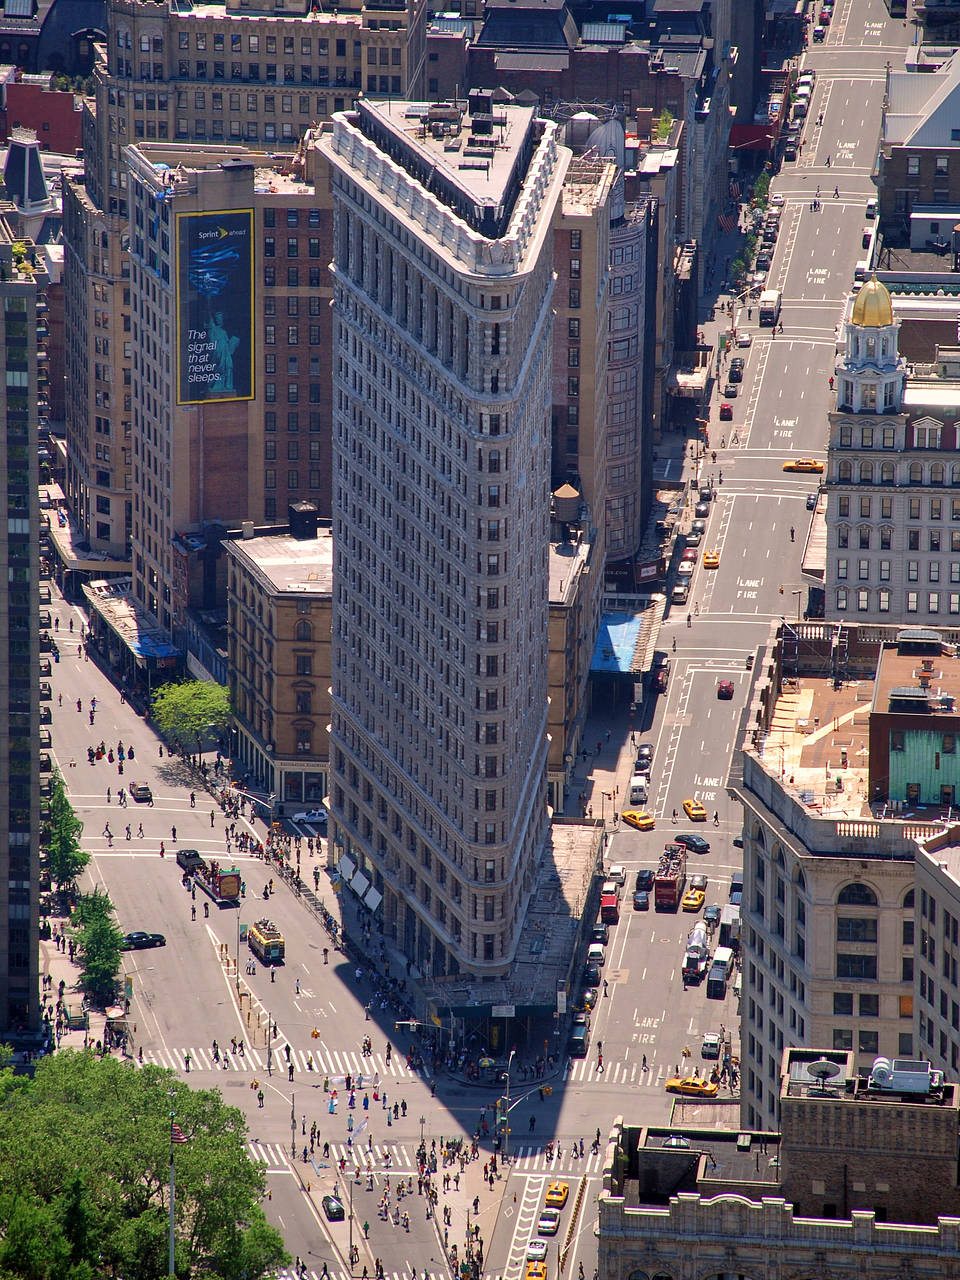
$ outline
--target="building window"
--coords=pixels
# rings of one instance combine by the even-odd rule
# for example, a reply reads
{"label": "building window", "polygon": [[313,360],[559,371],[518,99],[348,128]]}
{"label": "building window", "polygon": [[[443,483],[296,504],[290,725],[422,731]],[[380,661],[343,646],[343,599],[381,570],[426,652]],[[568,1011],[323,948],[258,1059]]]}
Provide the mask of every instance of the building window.
{"label": "building window", "polygon": [[918,593],[915,591],[908,591],[906,594],[906,611],[909,613],[914,613],[918,612]]}
{"label": "building window", "polygon": [[835,1016],[853,1016],[854,1009],[853,994],[846,992],[835,992],[833,996],[833,1012]]}
{"label": "building window", "polygon": [[838,611],[846,611],[847,607],[847,590],[844,588],[838,588],[836,595],[836,606]]}
{"label": "building window", "polygon": [[869,609],[869,591],[866,589],[858,589],[857,594],[857,607],[858,611],[864,612]]}
{"label": "building window", "polygon": [[837,579],[843,581],[847,579],[848,573],[848,562],[846,558],[837,559]]}
{"label": "building window", "polygon": [[842,953],[838,952],[836,959],[836,978],[843,980],[876,980],[877,974],[877,955],[865,955]]}
{"label": "building window", "polygon": [[877,943],[878,938],[878,920],[873,917],[842,917],[837,918],[837,942]]}

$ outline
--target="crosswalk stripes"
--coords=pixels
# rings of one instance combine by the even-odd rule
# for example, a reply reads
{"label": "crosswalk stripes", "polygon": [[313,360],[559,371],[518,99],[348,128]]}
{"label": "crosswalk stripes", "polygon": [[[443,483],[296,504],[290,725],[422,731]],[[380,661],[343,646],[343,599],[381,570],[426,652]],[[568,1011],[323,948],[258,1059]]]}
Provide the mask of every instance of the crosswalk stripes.
{"label": "crosswalk stripes", "polygon": [[601,1152],[594,1152],[588,1147],[583,1158],[573,1156],[570,1148],[564,1149],[561,1141],[559,1155],[555,1149],[553,1157],[548,1159],[544,1147],[520,1146],[514,1149],[512,1160],[513,1171],[520,1173],[540,1173],[553,1174],[563,1172],[570,1174],[587,1174],[600,1172],[603,1156]]}
{"label": "crosswalk stripes", "polygon": [[649,1067],[645,1072],[640,1064],[633,1062],[605,1062],[603,1071],[599,1071],[597,1057],[576,1060],[570,1070],[568,1079],[575,1083],[605,1083],[619,1085],[647,1086],[656,1083],[655,1074]]}
{"label": "crosswalk stripes", "polygon": [[[290,1062],[297,1075],[314,1074],[329,1078],[334,1086],[343,1090],[346,1075],[350,1075],[352,1086],[360,1090],[370,1090],[389,1081],[408,1079],[413,1076],[403,1061],[392,1055],[389,1065],[379,1054],[368,1057],[344,1051],[297,1049],[290,1045]],[[267,1050],[246,1045],[244,1055],[225,1052],[221,1047],[218,1060],[214,1060],[211,1046],[190,1046],[168,1049],[153,1047],[143,1049],[143,1061],[185,1072],[188,1053],[191,1071],[220,1071],[261,1072],[266,1069]],[[285,1042],[279,1041],[272,1046],[270,1054],[272,1069],[285,1072],[288,1064]]]}
{"label": "crosswalk stripes", "polygon": [[[307,1267],[299,1272],[294,1269],[285,1269],[276,1273],[276,1280],[353,1280],[349,1272],[329,1267],[325,1272],[322,1267],[319,1269]],[[428,1272],[416,1269],[418,1280],[448,1280],[448,1274]],[[412,1265],[407,1271],[399,1272],[385,1273],[385,1280],[410,1280],[414,1270]]]}
{"label": "crosswalk stripes", "polygon": [[251,1141],[246,1144],[251,1160],[267,1166],[267,1171],[287,1171],[290,1167],[290,1160],[284,1146],[280,1144],[271,1144]]}

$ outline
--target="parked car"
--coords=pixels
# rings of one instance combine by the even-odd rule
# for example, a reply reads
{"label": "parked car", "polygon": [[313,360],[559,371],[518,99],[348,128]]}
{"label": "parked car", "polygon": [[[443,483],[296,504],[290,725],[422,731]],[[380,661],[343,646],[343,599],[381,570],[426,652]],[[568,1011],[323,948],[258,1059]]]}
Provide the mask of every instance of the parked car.
{"label": "parked car", "polygon": [[813,512],[816,508],[818,499],[817,494],[812,493],[807,495],[806,500],[806,509]]}
{"label": "parked car", "polygon": [[652,744],[646,743],[641,743],[637,748],[636,761],[634,772],[644,773],[648,773],[653,759],[654,752]]}
{"label": "parked car", "polygon": [[325,1215],[329,1221],[343,1221],[345,1217],[345,1212],[344,1205],[337,1196],[327,1194],[323,1197],[321,1202]]}
{"label": "parked car", "polygon": [[730,382],[742,382],[745,368],[745,362],[743,358],[739,357],[734,357],[730,363],[730,368],[728,377]]}

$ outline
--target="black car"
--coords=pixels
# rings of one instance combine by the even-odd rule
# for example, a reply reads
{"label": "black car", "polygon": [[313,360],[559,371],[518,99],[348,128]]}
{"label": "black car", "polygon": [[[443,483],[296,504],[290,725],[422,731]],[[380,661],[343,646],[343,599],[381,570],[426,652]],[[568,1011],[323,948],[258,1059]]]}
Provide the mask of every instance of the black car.
{"label": "black car", "polygon": [[641,868],[636,874],[635,889],[648,891],[653,888],[654,878],[654,873],[652,869],[648,868]]}
{"label": "black car", "polygon": [[345,1211],[343,1203],[336,1196],[327,1194],[323,1197],[321,1202],[325,1215],[329,1221],[343,1221],[345,1217]]}
{"label": "black car", "polygon": [[745,365],[743,358],[736,357],[731,360],[728,378],[729,382],[742,382]]}
{"label": "black car", "polygon": [[695,513],[698,518],[707,518],[710,514],[710,504],[706,502],[698,502],[695,508]]}
{"label": "black car", "polygon": [[635,771],[642,773],[649,773],[654,754],[652,745],[648,743],[641,743],[637,749]]}
{"label": "black car", "polygon": [[601,921],[597,921],[594,925],[592,930],[590,939],[591,943],[599,943],[602,945],[607,945],[609,938],[609,933],[607,924]]}
{"label": "black car", "polygon": [[134,931],[127,934],[121,939],[120,950],[137,950],[165,946],[165,936],[158,933],[149,933],[141,931]]}
{"label": "black car", "polygon": [[806,510],[815,510],[817,506],[817,495],[812,493],[807,495],[806,500]]}
{"label": "black car", "polygon": [[718,925],[721,917],[721,908],[715,903],[704,908],[703,916],[703,920],[709,928]]}
{"label": "black car", "polygon": [[633,904],[634,910],[644,911],[649,909],[649,893],[644,890],[637,890],[633,896]]}
{"label": "black car", "polygon": [[584,970],[584,982],[590,986],[596,986],[601,981],[600,972],[598,966],[594,964],[586,964]]}
{"label": "black car", "polygon": [[711,844],[702,837],[698,835],[690,833],[682,833],[673,837],[675,842],[684,845],[689,851],[701,854],[709,852]]}
{"label": "black car", "polygon": [[738,906],[742,906],[742,891],[734,891],[729,896],[730,905]]}

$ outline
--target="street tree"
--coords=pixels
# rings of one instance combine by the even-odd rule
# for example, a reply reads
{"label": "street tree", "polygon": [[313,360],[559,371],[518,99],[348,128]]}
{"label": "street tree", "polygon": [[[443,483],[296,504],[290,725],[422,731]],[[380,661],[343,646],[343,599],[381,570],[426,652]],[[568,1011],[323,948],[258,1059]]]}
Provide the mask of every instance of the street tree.
{"label": "street tree", "polygon": [[109,896],[96,890],[79,898],[71,920],[77,931],[77,945],[81,964],[80,985],[90,998],[101,1006],[112,1002],[115,996],[117,976],[120,968],[120,947],[122,935],[113,918],[113,909]]}
{"label": "street tree", "polygon": [[196,680],[163,685],[153,696],[152,713],[162,735],[184,750],[194,751],[209,733],[223,734],[230,724],[229,692],[225,687],[213,681]]}
{"label": "street tree", "polygon": [[[40,1061],[33,1079],[0,1072],[0,1255],[0,1280],[15,1276],[39,1280],[92,1280],[96,1277],[154,1280],[167,1276],[168,1167],[173,1150],[176,1170],[175,1235],[176,1276],[181,1280],[204,1277],[259,1280],[291,1262],[278,1232],[267,1223],[260,1205],[266,1190],[265,1174],[246,1156],[246,1123],[240,1110],[226,1106],[217,1090],[192,1090],[169,1071],[152,1065],[138,1070],[108,1057],[102,1061],[89,1051],[65,1051]],[[171,1109],[184,1141],[171,1143]]]}
{"label": "street tree", "polygon": [[52,881],[59,890],[72,889],[80,875],[89,862],[89,854],[79,846],[84,824],[77,817],[67,795],[62,776],[55,771],[51,784],[49,837],[47,844],[47,864]]}

